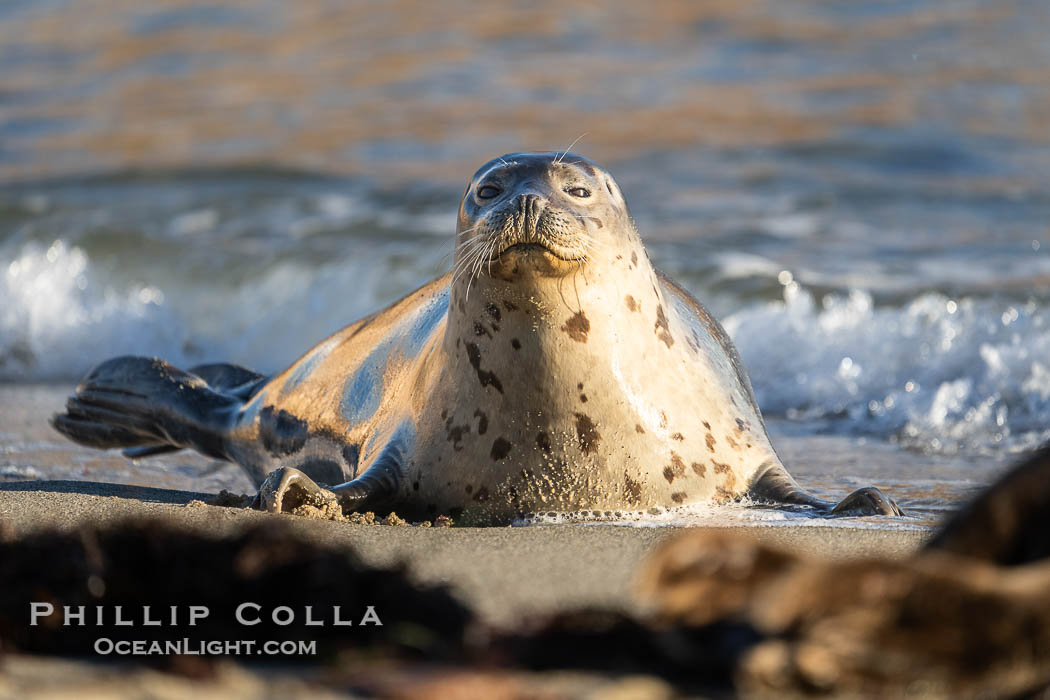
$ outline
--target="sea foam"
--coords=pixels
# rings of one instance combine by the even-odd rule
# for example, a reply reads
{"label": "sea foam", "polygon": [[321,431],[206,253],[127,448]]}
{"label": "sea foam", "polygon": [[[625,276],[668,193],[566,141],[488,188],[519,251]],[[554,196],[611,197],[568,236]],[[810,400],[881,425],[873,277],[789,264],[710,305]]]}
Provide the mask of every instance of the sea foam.
{"label": "sea foam", "polygon": [[[1044,305],[921,294],[900,306],[878,306],[864,289],[817,297],[797,282],[785,278],[782,301],[749,302],[723,319],[745,362],[763,412],[828,431],[880,435],[912,447],[938,453],[977,453],[1026,450],[1050,438],[1050,325]],[[47,246],[28,242],[0,264],[0,381],[73,380],[107,357],[129,354],[158,356],[184,368],[200,362],[231,361],[265,372],[279,371],[327,335],[404,294],[434,274],[442,251],[437,244],[420,255],[418,244],[387,242],[381,250],[335,257],[321,265],[294,259],[279,261],[237,282],[219,279],[180,282],[178,287],[111,281],[78,246],[58,240]]]}

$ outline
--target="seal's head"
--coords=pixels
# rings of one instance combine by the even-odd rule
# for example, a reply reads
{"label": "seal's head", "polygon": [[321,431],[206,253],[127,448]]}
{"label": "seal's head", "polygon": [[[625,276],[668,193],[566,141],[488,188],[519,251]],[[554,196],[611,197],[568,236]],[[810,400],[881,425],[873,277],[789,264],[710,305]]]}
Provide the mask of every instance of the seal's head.
{"label": "seal's head", "polygon": [[598,164],[576,153],[508,153],[484,164],[473,176],[461,202],[457,230],[455,265],[457,280],[488,276],[510,281],[539,277],[561,277],[619,249],[637,244],[637,234],[619,189],[610,174]]}

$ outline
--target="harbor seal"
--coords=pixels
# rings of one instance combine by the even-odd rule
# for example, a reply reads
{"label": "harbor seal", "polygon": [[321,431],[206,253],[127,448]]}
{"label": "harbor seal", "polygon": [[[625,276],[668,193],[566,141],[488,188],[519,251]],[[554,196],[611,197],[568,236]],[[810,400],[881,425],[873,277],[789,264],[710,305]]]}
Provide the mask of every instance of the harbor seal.
{"label": "harbor seal", "polygon": [[88,374],[52,425],[77,442],[98,447],[124,447],[133,456],[187,448],[240,464],[260,487],[260,501],[271,510],[288,510],[305,501],[337,498],[344,511],[396,509],[402,516],[421,519],[447,513],[478,523],[504,523],[527,514],[589,511],[601,514],[741,499],[806,506],[830,514],[900,514],[896,504],[873,487],[858,490],[834,506],[807,493],[790,477],[772,447],[741,360],[724,330],[700,303],[651,264],[619,188],[604,167],[572,153],[513,153],[488,161],[474,174],[460,202],[453,271],[325,340],[283,372],[269,378],[232,365],[208,365],[185,372],[157,359],[124,357],[107,361]]}

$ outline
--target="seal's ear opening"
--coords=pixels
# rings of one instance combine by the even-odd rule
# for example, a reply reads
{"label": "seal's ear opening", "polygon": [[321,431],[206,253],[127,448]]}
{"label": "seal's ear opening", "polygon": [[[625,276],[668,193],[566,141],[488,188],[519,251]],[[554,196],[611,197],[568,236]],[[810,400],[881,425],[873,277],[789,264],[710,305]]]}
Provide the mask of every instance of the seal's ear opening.
{"label": "seal's ear opening", "polygon": [[952,516],[935,536],[926,544],[926,549],[934,549],[987,560],[1003,566],[1021,565],[1050,557],[1050,442],[1012,469],[969,504]]}

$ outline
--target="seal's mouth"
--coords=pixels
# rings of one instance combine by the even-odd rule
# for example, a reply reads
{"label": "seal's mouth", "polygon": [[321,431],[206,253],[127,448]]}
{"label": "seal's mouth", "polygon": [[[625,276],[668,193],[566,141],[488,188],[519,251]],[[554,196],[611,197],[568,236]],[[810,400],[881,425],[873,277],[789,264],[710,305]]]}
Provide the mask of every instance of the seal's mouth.
{"label": "seal's mouth", "polygon": [[490,259],[494,262],[511,257],[529,257],[534,255],[549,256],[564,262],[577,262],[584,259],[583,255],[571,253],[565,250],[559,250],[560,246],[554,246],[538,242],[518,242],[505,247],[494,254]]}

